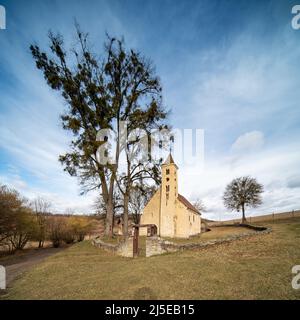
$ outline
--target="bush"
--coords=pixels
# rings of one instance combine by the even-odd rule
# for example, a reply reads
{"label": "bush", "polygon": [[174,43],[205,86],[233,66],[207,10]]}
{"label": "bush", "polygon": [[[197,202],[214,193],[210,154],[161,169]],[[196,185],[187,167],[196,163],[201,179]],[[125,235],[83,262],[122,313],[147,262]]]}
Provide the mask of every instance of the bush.
{"label": "bush", "polygon": [[64,227],[64,230],[62,230],[63,236],[63,241],[67,244],[71,244],[75,242],[76,238],[76,237],[73,226],[70,224],[68,220],[67,220]]}
{"label": "bush", "polygon": [[48,238],[52,243],[54,247],[60,247],[63,241],[68,244],[71,244],[77,241],[79,242],[84,240],[85,236],[91,231],[91,222],[85,217],[73,217],[75,216],[67,217],[60,217],[54,216],[49,219],[49,225]]}
{"label": "bush", "polygon": [[13,250],[21,250],[24,248],[28,241],[33,239],[34,238],[37,231],[37,226],[35,218],[31,211],[27,209],[22,208],[15,212],[14,221],[14,226],[11,231],[10,235],[8,239],[11,244]]}
{"label": "bush", "polygon": [[49,219],[49,224],[48,235],[49,239],[52,243],[53,247],[57,248],[60,247],[65,237],[65,233],[66,225],[65,221],[63,217],[51,217],[50,221]]}
{"label": "bush", "polygon": [[50,203],[39,197],[32,203],[30,208],[28,201],[24,198],[15,190],[0,184],[0,246],[3,246],[11,251],[19,250],[24,248],[29,240],[38,241],[41,248],[45,240],[50,240],[55,248],[60,247],[63,242],[70,244],[76,241],[83,241],[85,237],[92,230],[92,224],[89,218],[80,216],[54,216],[49,213]]}
{"label": "bush", "polygon": [[8,187],[0,185],[0,245],[4,245],[8,246],[10,252],[11,251],[19,250],[23,249],[29,240],[33,239],[37,231],[37,225],[33,214],[31,210],[27,205],[27,200],[21,197],[19,193],[16,190],[10,189]]}
{"label": "bush", "polygon": [[90,220],[85,217],[71,217],[69,222],[73,231],[73,233],[77,241],[79,242],[83,241],[85,237],[91,230],[92,226]]}

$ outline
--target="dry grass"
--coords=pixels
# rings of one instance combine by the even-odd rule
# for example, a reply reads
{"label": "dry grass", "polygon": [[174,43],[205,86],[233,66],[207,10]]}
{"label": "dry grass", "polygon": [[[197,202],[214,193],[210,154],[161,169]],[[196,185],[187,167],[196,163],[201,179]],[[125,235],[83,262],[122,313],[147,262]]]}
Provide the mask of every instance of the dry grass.
{"label": "dry grass", "polygon": [[[276,222],[278,220],[285,220],[289,219],[300,218],[300,210],[291,210],[293,211],[286,212],[267,214],[266,214],[258,216],[247,216],[247,220],[249,224],[256,223],[256,224]],[[233,219],[220,222],[216,221],[210,221],[209,220],[208,225],[214,226],[212,225],[229,224],[239,223],[241,222],[241,218],[236,218],[238,219]]]}
{"label": "dry grass", "polygon": [[103,236],[99,238],[101,239],[100,240],[106,243],[112,244],[116,245],[117,244],[121,241],[122,241],[123,237],[121,236],[114,236],[113,238],[105,237],[107,236]]}
{"label": "dry grass", "polygon": [[88,242],[80,243],[46,260],[14,282],[13,286],[4,298],[11,299],[300,299],[300,290],[296,291],[291,286],[292,275],[291,270],[293,266],[300,263],[300,219],[281,221],[271,226],[274,230],[271,234],[263,235],[218,246],[203,250],[185,251],[148,258],[129,259],[112,255],[94,247]]}
{"label": "dry grass", "polygon": [[251,233],[255,231],[250,229],[249,228],[236,226],[223,226],[221,227],[215,227],[211,228],[211,231],[203,233],[202,232],[199,236],[195,236],[188,239],[180,238],[172,239],[174,238],[165,238],[165,239],[179,244],[192,243],[204,242],[207,241],[212,240],[229,237],[230,236],[239,234],[244,233]]}

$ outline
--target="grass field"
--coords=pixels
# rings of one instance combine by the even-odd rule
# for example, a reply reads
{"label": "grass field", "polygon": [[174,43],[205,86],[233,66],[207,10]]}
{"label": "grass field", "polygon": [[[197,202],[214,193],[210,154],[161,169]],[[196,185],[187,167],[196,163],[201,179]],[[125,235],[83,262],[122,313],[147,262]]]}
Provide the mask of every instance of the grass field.
{"label": "grass field", "polygon": [[294,290],[291,286],[292,275],[291,270],[293,266],[300,263],[300,218],[287,220],[268,225],[274,229],[272,233],[210,248],[203,250],[187,251],[148,258],[141,257],[137,259],[124,258],[112,255],[94,247],[88,242],[79,243],[47,259],[16,280],[6,296],[1,297],[5,299],[300,299],[300,290]]}
{"label": "grass field", "polygon": [[[292,211],[276,213],[260,215],[258,216],[247,216],[247,219],[248,223],[252,224],[257,223],[255,224],[268,223],[268,222],[272,223],[278,220],[285,220],[297,218],[300,218],[300,210],[292,210]],[[211,226],[226,224],[229,224],[240,223],[241,221],[240,217],[236,219],[226,220],[221,222],[217,221],[208,221],[208,225]]]}
{"label": "grass field", "polygon": [[180,238],[175,239],[169,238],[165,238],[165,239],[178,244],[192,243],[205,242],[211,240],[223,238],[226,238],[233,235],[237,235],[243,233],[250,233],[255,232],[254,230],[243,227],[235,226],[219,226],[221,227],[216,227],[211,229],[211,231],[202,233],[198,236],[192,237],[188,239]]}

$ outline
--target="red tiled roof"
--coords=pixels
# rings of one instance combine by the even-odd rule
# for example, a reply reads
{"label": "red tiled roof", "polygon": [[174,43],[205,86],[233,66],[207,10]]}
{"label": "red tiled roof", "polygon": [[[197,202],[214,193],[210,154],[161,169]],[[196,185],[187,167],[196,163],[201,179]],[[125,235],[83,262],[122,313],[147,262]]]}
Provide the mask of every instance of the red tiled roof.
{"label": "red tiled roof", "polygon": [[178,200],[182,203],[189,209],[199,214],[201,213],[183,196],[179,194],[178,195]]}

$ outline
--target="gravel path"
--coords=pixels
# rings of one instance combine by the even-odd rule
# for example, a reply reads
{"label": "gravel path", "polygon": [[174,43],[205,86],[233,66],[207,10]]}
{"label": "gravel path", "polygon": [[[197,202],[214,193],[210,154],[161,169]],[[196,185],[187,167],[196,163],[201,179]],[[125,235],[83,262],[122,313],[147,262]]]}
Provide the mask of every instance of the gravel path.
{"label": "gravel path", "polygon": [[6,269],[6,286],[9,287],[12,281],[24,272],[28,270],[42,261],[46,258],[59,252],[67,248],[53,248],[33,249],[27,250],[18,254],[7,256],[3,259],[0,259],[0,265],[3,265]]}

